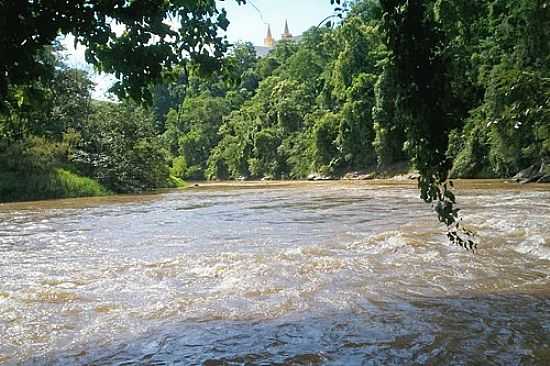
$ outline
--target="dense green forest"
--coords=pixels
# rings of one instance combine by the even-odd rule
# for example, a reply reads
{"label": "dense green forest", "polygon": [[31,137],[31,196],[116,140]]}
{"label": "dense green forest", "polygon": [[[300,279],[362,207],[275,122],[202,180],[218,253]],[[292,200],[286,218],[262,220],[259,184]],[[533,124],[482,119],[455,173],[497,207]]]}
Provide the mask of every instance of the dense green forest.
{"label": "dense green forest", "polygon": [[[405,119],[420,117],[407,111],[398,69],[390,54],[382,23],[383,9],[375,1],[364,1],[357,4],[340,26],[333,28],[311,28],[299,43],[279,42],[273,52],[265,58],[256,59],[252,45],[236,45],[225,61],[224,70],[207,79],[191,78],[185,98],[165,98],[176,94],[169,85],[162,88],[162,98],[156,98],[157,116],[164,128],[163,138],[178,176],[185,179],[261,178],[266,177],[301,179],[313,172],[338,176],[350,170],[372,170],[406,160],[414,167],[414,133]],[[521,169],[550,156],[550,65],[548,9],[543,2],[527,1],[489,1],[483,2],[435,1],[429,10],[431,26],[441,45],[432,63],[438,62],[438,79],[433,84],[434,91],[444,97],[438,109],[451,121],[449,131],[439,130],[449,142],[444,154],[454,161],[451,175],[457,177],[509,177]],[[402,40],[412,52],[420,51],[422,45],[415,43],[415,36]]]}
{"label": "dense green forest", "polygon": [[481,178],[508,177],[533,164],[550,160],[550,2],[543,0],[492,0],[480,1],[444,0],[415,2],[363,0],[354,2],[342,21],[309,29],[298,42],[280,41],[267,57],[257,58],[253,45],[246,43],[232,45],[211,70],[204,70],[205,61],[171,65],[157,81],[135,97],[116,103],[91,100],[92,84],[87,73],[65,66],[58,45],[45,46],[33,57],[41,62],[40,77],[6,85],[0,116],[0,201],[140,191],[153,188],[178,186],[184,180],[221,179],[304,179],[311,174],[338,177],[350,171],[383,172],[396,166],[419,170],[427,179],[423,197],[427,201],[442,194],[454,202],[451,191],[432,192],[429,184],[446,182],[447,177]]}
{"label": "dense green forest", "polygon": [[65,67],[54,48],[44,49],[43,62],[52,64],[47,80],[38,80],[29,88],[15,88],[11,90],[9,108],[0,118],[0,199],[4,201],[108,194],[110,192],[131,192],[158,187],[177,186],[180,182],[169,174],[167,156],[164,152],[154,116],[150,111],[131,102],[114,103],[92,100],[91,93],[93,85],[85,72]]}

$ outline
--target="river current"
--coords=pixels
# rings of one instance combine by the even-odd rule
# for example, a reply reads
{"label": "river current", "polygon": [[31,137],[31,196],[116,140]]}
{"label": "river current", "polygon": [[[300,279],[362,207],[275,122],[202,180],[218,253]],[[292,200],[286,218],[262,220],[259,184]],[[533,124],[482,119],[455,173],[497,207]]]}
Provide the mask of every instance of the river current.
{"label": "river current", "polygon": [[391,182],[326,182],[210,185],[152,195],[67,200],[0,205],[0,365],[400,365],[419,364],[442,365],[550,365],[550,187],[509,185],[491,182],[460,183],[457,195],[466,225],[478,233],[479,249],[476,255],[449,244],[429,205],[421,203],[414,185]]}

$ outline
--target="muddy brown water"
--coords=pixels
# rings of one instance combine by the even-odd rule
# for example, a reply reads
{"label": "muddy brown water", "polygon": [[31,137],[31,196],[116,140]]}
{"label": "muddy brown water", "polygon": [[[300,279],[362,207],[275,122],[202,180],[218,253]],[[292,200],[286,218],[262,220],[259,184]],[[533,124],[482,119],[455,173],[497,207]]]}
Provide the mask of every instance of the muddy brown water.
{"label": "muddy brown water", "polygon": [[458,195],[467,225],[479,234],[479,252],[475,255],[448,244],[429,206],[420,202],[415,187],[405,182],[361,182],[202,184],[196,188],[150,195],[67,200],[0,205],[0,365],[396,365],[409,364],[550,365],[550,186],[519,186],[491,181],[458,182]]}

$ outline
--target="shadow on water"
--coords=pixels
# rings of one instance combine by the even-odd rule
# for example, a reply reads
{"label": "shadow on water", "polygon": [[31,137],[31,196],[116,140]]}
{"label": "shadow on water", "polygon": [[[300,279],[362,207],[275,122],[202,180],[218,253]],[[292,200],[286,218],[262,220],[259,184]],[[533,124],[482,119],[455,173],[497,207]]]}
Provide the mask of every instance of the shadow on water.
{"label": "shadow on water", "polygon": [[147,334],[135,338],[121,339],[118,344],[100,345],[85,345],[83,349],[48,355],[47,357],[28,360],[24,365],[290,365],[527,365],[550,365],[550,294],[546,291],[527,293],[503,293],[467,297],[391,299],[378,302],[365,299],[363,303],[355,303],[346,311],[314,315],[302,314],[271,320],[230,321],[218,320],[175,323],[151,330]]}

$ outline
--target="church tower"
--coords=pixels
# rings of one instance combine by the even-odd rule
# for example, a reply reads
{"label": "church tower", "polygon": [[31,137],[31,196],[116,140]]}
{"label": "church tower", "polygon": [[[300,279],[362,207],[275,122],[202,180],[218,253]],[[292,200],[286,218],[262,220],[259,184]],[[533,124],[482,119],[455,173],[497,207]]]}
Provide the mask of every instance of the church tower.
{"label": "church tower", "polygon": [[269,23],[268,26],[267,34],[264,40],[264,44],[266,47],[273,48],[275,43],[273,38],[272,35],[271,29]]}
{"label": "church tower", "polygon": [[282,40],[290,40],[294,37],[293,36],[289,31],[288,21],[286,19],[285,21],[285,25],[284,32],[281,36]]}

